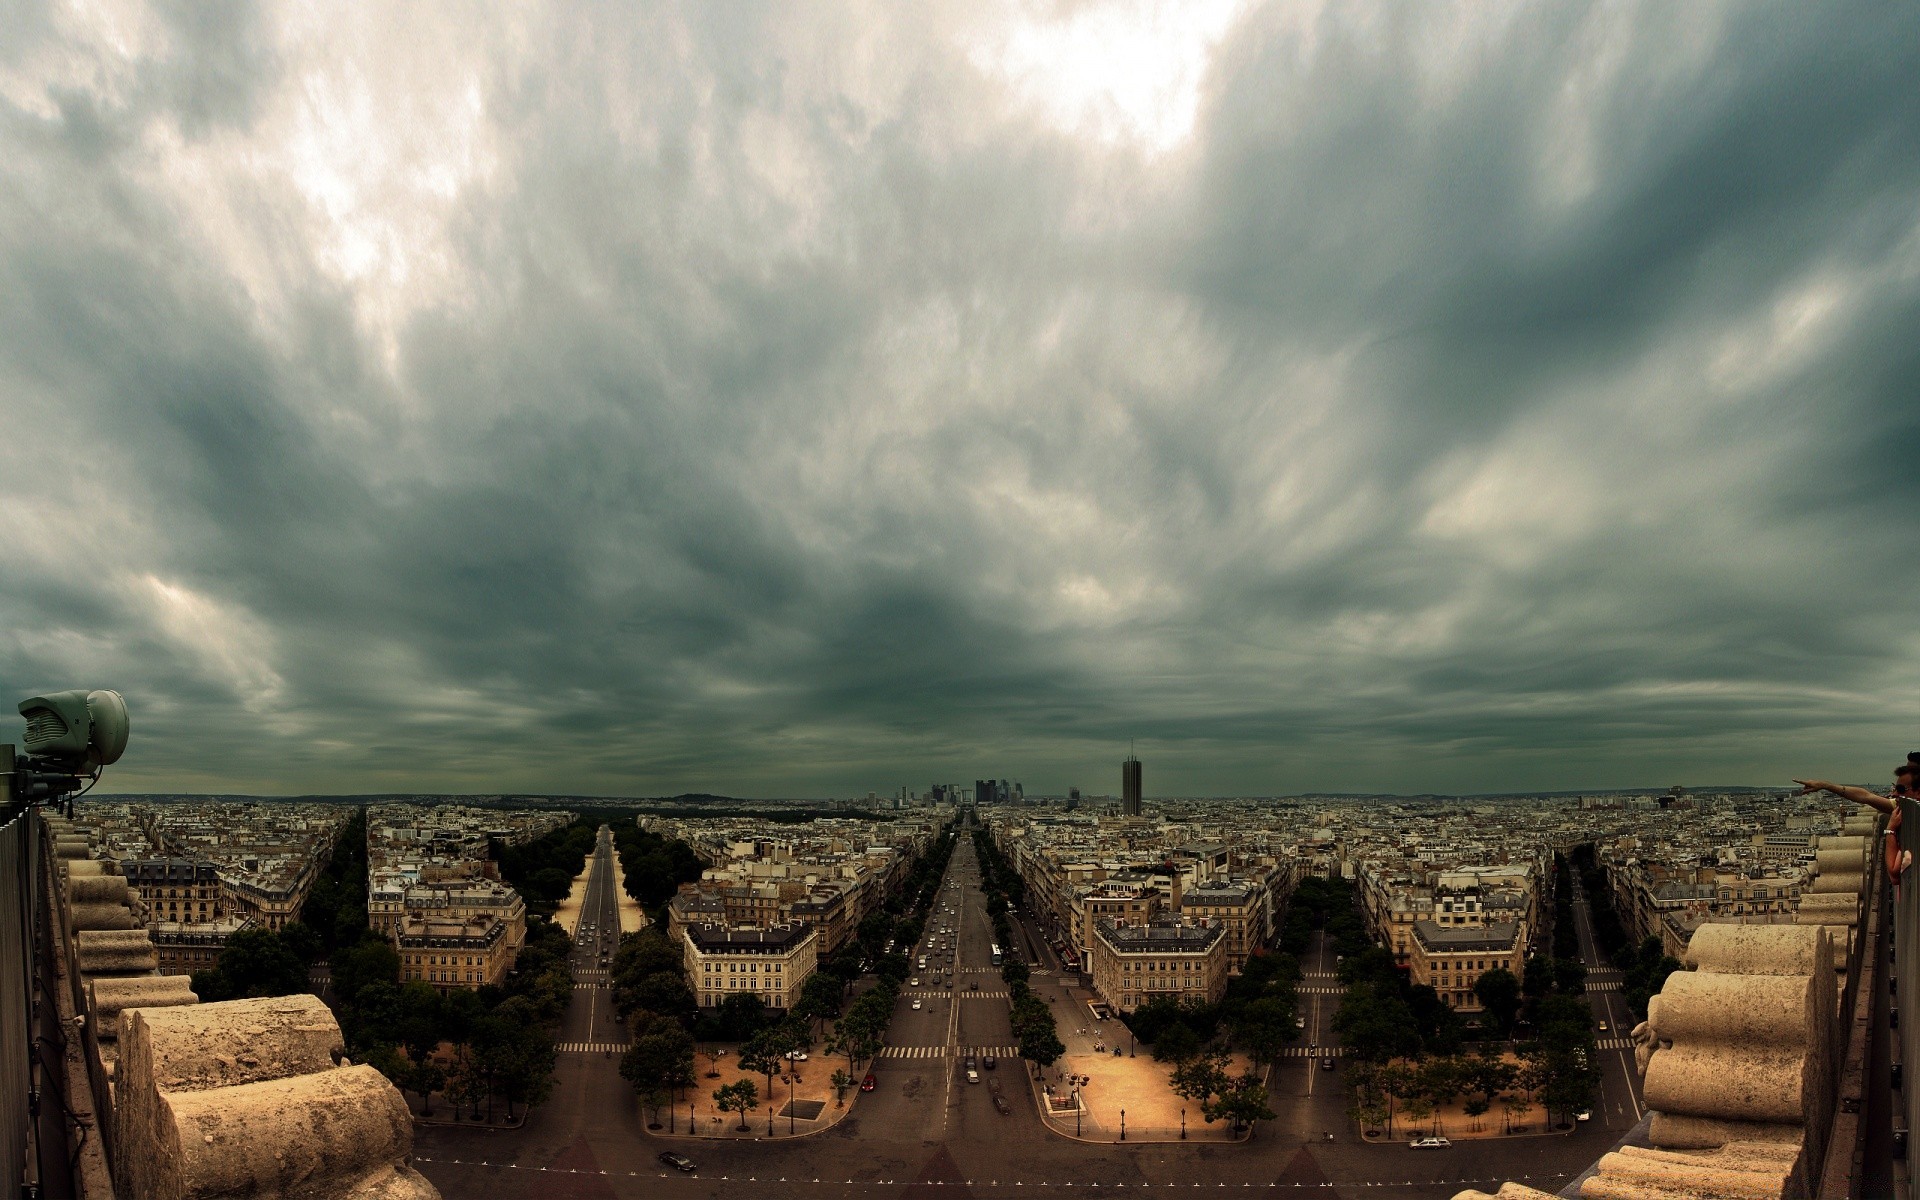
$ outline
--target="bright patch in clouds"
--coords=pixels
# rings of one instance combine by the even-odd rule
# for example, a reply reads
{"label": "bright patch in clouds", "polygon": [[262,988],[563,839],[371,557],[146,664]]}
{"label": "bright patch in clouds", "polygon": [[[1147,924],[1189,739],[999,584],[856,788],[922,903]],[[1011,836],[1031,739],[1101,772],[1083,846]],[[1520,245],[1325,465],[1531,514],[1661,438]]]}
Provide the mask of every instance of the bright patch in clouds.
{"label": "bright patch in clouds", "polygon": [[1073,7],[1063,15],[1033,10],[984,38],[972,55],[975,64],[1007,81],[1019,95],[1063,131],[1094,136],[1108,143],[1131,142],[1154,152],[1171,151],[1193,135],[1205,73],[1214,50],[1244,6],[1243,0],[1121,0]]}

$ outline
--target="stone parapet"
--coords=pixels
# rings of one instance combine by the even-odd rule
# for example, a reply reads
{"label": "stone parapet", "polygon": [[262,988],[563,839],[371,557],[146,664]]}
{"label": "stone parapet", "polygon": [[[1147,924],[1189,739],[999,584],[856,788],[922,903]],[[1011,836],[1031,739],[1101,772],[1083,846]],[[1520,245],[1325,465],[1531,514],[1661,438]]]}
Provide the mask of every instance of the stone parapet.
{"label": "stone parapet", "polygon": [[1809,1152],[1817,1157],[1832,1113],[1831,1031],[1836,1020],[1832,931],[1825,925],[1745,926],[1708,924],[1696,931],[1683,958],[1690,971],[1671,974],[1659,994],[1648,1003],[1648,1019],[1633,1030],[1637,1059],[1644,1075],[1652,1149],[1630,1147],[1604,1157],[1580,1191],[1591,1200],[1666,1200],[1670,1197],[1779,1197],[1803,1193]]}
{"label": "stone parapet", "polygon": [[411,1150],[411,1119],[394,1086],[370,1067],[338,1063],[342,1040],[331,1012],[314,996],[294,996],[181,1007],[128,1009],[122,1020],[119,1152],[121,1177],[129,1193],[158,1200],[243,1196],[269,1196],[317,1200],[438,1200],[437,1190],[405,1162]]}
{"label": "stone parapet", "polygon": [[93,1019],[96,1036],[103,1041],[117,1040],[120,1015],[127,1009],[146,1007],[171,1007],[197,1003],[199,997],[192,991],[188,976],[137,975],[126,977],[103,977],[90,980],[87,985],[88,1007]]}
{"label": "stone parapet", "polygon": [[75,936],[78,972],[87,977],[104,974],[148,974],[157,972],[158,954],[145,929],[80,930]]}
{"label": "stone parapet", "polygon": [[1468,1189],[1455,1194],[1450,1200],[1555,1200],[1553,1194],[1515,1182],[1505,1182],[1497,1193],[1487,1193],[1474,1189]]}
{"label": "stone parapet", "polygon": [[1628,1146],[1601,1157],[1597,1173],[1582,1185],[1581,1194],[1589,1200],[1777,1200],[1789,1190],[1796,1159],[1792,1148],[1774,1144],[1732,1142],[1710,1153],[1688,1153]]}
{"label": "stone parapet", "polygon": [[1661,1117],[1673,1115],[1791,1124],[1801,1119],[1810,1066],[1806,1037],[1818,1008],[1810,976],[1733,976],[1675,972],[1662,990],[1656,1014],[1660,1037],[1668,1046],[1652,1054],[1645,1072],[1644,1100],[1656,1111],[1653,1140],[1659,1144]]}

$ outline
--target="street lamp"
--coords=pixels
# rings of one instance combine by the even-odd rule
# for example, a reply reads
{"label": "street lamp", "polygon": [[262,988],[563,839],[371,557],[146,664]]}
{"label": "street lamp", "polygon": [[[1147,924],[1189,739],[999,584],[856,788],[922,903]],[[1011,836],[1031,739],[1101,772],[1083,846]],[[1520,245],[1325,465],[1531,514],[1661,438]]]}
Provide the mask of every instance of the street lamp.
{"label": "street lamp", "polygon": [[1135,1057],[1135,1034],[1131,1027],[1129,1027],[1129,1057]]}
{"label": "street lamp", "polygon": [[1186,1127],[1186,1116],[1185,1109],[1181,1108],[1181,1139],[1185,1141],[1187,1136]]}
{"label": "street lamp", "polygon": [[1120,1129],[1119,1140],[1123,1141],[1126,1140],[1125,1125],[1125,1112],[1122,1108],[1120,1111]]}

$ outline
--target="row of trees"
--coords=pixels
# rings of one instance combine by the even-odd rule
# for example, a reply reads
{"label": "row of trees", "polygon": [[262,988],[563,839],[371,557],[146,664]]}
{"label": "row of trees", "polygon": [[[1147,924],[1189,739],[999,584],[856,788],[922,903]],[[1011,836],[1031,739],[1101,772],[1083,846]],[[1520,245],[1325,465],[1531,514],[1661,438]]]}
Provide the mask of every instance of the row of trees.
{"label": "row of trees", "polygon": [[[341,832],[328,866],[309,896],[300,920],[278,931],[247,929],[228,939],[214,967],[193,975],[194,989],[203,1001],[308,992],[311,965],[325,956],[331,967],[330,1003],[352,1058],[377,1067],[399,1087],[419,1094],[427,1112],[437,1091],[460,1109],[491,1112],[496,1098],[504,1100],[509,1117],[520,1104],[536,1104],[550,1092],[554,1056],[553,1035],[570,993],[569,940],[556,926],[537,916],[529,918],[527,936],[514,970],[501,985],[444,991],[422,981],[400,982],[400,958],[391,941],[367,926],[365,809],[355,812]],[[539,841],[565,841],[566,830]]]}
{"label": "row of trees", "polygon": [[1363,920],[1354,904],[1351,883],[1343,878],[1326,878],[1314,876],[1301,880],[1290,897],[1280,936],[1280,949],[1296,957],[1308,951],[1313,930],[1324,929],[1338,954],[1348,956],[1362,952],[1371,945]]}
{"label": "row of trees", "polygon": [[687,843],[676,838],[670,839],[640,828],[631,814],[608,813],[606,819],[614,833],[615,853],[620,863],[625,892],[656,918],[664,918],[663,907],[683,883],[698,881],[703,868],[698,857]]}
{"label": "row of trees", "polygon": [[1003,948],[1002,977],[1008,986],[1010,999],[1010,1023],[1020,1057],[1044,1069],[1057,1061],[1065,1052],[1050,1005],[1030,990],[1030,970],[1023,954],[1016,949],[1010,911],[1024,896],[1024,881],[1011,868],[983,828],[974,832],[975,855],[981,867],[987,912],[995,932],[995,942]]}
{"label": "row of trees", "polygon": [[[1555,957],[1529,958],[1519,979],[1504,967],[1482,972],[1473,987],[1484,1011],[1476,1032],[1427,985],[1415,986],[1387,949],[1372,946],[1346,954],[1338,970],[1347,989],[1333,1023],[1353,1067],[1348,1072],[1355,1120],[1389,1125],[1396,1110],[1418,1121],[1467,1094],[1466,1114],[1475,1119],[1502,1103],[1512,1118],[1539,1098],[1551,1109],[1566,1113],[1589,1105],[1598,1077],[1592,1066],[1592,1012],[1583,998],[1586,971],[1572,938],[1572,916],[1566,905],[1565,863],[1560,862]],[[1483,1043],[1478,1054],[1464,1054],[1468,1037],[1476,1033],[1501,1038],[1499,1046]],[[1507,1040],[1524,1032],[1517,1064],[1500,1056]]]}
{"label": "row of trees", "polygon": [[[901,891],[862,919],[851,942],[821,962],[805,983],[793,1009],[778,1019],[757,994],[736,992],[712,1008],[700,1008],[686,974],[683,953],[662,934],[664,911],[648,929],[621,938],[610,968],[615,1011],[634,1035],[622,1060],[621,1073],[656,1111],[692,1084],[699,1043],[737,1043],[743,1069],[762,1073],[769,1096],[776,1078],[791,1081],[799,1068],[787,1054],[811,1049],[831,1021],[826,1050],[847,1056],[847,1069],[835,1071],[834,1082],[842,1089],[852,1084],[858,1064],[878,1054],[910,961],[901,949],[917,942],[953,847],[950,830],[910,867]],[[663,903],[690,868],[697,878],[697,861],[684,843],[637,830],[615,834],[629,892],[646,904],[651,897]],[[723,1085],[713,1093],[716,1107],[745,1116],[759,1107],[761,1089],[748,1078]],[[849,992],[870,967],[876,981],[842,1013]]]}
{"label": "row of trees", "polygon": [[[1592,844],[1586,842],[1573,848],[1570,858],[1558,859],[1556,865],[1562,879],[1577,871],[1587,898],[1593,934],[1598,947],[1623,974],[1622,998],[1636,1018],[1645,1019],[1649,997],[1658,993],[1671,973],[1682,968],[1681,962],[1666,953],[1660,937],[1647,937],[1636,944],[1617,914],[1604,870],[1598,865]],[[1563,901],[1569,915],[1566,925],[1571,926],[1571,899]]]}
{"label": "row of trees", "polygon": [[578,817],[566,826],[525,844],[510,845],[495,839],[490,849],[502,877],[518,891],[530,912],[550,916],[569,894],[597,840],[597,822]]}
{"label": "row of trees", "polygon": [[[313,933],[317,949],[307,956],[308,962],[358,941],[368,924],[367,902],[368,898],[367,811],[363,806],[355,809],[335,840],[329,863],[311,888],[301,910],[301,924]],[[304,941],[296,949],[307,949]]]}
{"label": "row of trees", "polygon": [[214,966],[192,974],[192,987],[203,1002],[310,992],[309,971],[311,964],[340,949],[357,943],[368,930],[366,808],[355,808],[337,836],[327,865],[315,882],[301,910],[301,920],[289,923],[277,932],[258,927],[244,930],[227,939]]}
{"label": "row of trees", "polygon": [[1349,1069],[1350,1117],[1365,1126],[1384,1126],[1390,1136],[1396,1119],[1404,1119],[1417,1125],[1434,1120],[1427,1132],[1438,1133],[1437,1112],[1465,1096],[1464,1112],[1472,1122],[1499,1107],[1510,1133],[1515,1120],[1527,1112],[1553,1079],[1545,1061],[1531,1058],[1518,1063],[1488,1053],[1431,1059],[1419,1062],[1355,1063]]}

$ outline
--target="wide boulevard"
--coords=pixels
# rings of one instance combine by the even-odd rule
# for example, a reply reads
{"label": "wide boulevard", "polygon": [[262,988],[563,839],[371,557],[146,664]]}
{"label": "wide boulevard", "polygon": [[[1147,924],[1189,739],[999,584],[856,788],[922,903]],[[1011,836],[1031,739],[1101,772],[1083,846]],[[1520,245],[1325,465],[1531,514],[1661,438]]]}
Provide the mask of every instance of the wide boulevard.
{"label": "wide boulevard", "polygon": [[[1591,1121],[1566,1134],[1461,1142],[1440,1151],[1364,1143],[1346,1118],[1343,1070],[1322,1071],[1317,1058],[1300,1052],[1280,1062],[1271,1081],[1277,1117],[1245,1144],[1078,1142],[1043,1129],[1019,1059],[1012,1057],[1005,987],[991,961],[991,933],[971,840],[960,837],[926,927],[933,944],[925,971],[917,966],[927,938],[912,953],[920,985],[903,988],[884,1052],[870,1065],[876,1084],[841,1121],[817,1134],[795,1138],[661,1136],[647,1130],[629,1086],[617,1075],[619,1039],[599,954],[617,939],[610,838],[602,833],[599,869],[587,894],[575,964],[576,990],[563,1026],[554,1093],[517,1131],[423,1127],[416,1132],[416,1163],[449,1200],[542,1200],[549,1197],[917,1197],[1015,1196],[1034,1188],[1316,1190],[1320,1195],[1446,1197],[1463,1188],[1519,1179],[1555,1191],[1611,1147],[1640,1115],[1628,1055],[1603,1041],[1603,1096]],[[1339,988],[1326,947],[1317,942],[1306,963],[1301,998],[1310,1041],[1328,1047]],[[1039,931],[1022,921],[1007,952],[1028,955],[1039,987],[1060,967]],[[988,1086],[966,1084],[963,1062],[969,1049],[999,1057],[995,1072],[1010,1113],[997,1112]],[[1614,1040],[1625,1012],[1603,971],[1594,1004]],[[1583,897],[1575,905],[1583,958],[1597,968]],[[678,1150],[698,1166],[690,1175],[660,1163],[662,1150]]]}

